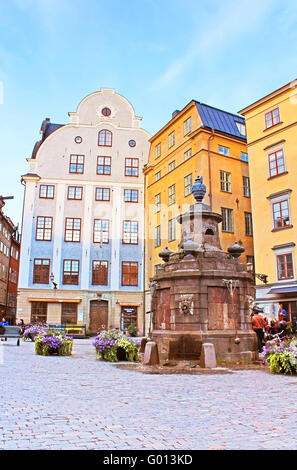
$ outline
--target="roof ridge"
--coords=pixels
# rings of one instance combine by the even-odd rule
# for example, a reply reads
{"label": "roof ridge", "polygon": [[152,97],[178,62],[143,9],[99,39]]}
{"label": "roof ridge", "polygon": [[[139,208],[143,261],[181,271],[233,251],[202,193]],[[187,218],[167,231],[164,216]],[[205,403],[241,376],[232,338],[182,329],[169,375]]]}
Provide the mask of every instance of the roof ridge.
{"label": "roof ridge", "polygon": [[235,117],[238,117],[244,120],[245,119],[242,115],[234,113],[232,113],[229,111],[224,110],[208,104],[207,103],[203,103],[199,101],[195,100],[192,100],[199,104],[203,106],[207,106],[205,107],[211,108],[217,111],[224,112],[222,113],[228,114]]}

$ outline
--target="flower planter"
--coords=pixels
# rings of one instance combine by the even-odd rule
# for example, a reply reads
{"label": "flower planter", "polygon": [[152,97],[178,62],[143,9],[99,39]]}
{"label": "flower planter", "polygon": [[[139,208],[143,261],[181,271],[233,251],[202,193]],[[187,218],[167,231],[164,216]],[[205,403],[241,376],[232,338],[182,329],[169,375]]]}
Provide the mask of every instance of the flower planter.
{"label": "flower planter", "polygon": [[96,353],[97,358],[103,360],[111,362],[126,361],[132,362],[136,362],[138,359],[139,344],[136,342],[128,338],[119,331],[117,330],[109,330],[107,331],[103,331],[98,335],[96,337],[93,343],[95,347]]}
{"label": "flower planter", "polygon": [[35,351],[37,355],[50,356],[68,356],[72,354],[73,342],[72,338],[68,337],[64,335],[60,335],[50,334],[51,335],[40,336],[36,338],[35,345]]}

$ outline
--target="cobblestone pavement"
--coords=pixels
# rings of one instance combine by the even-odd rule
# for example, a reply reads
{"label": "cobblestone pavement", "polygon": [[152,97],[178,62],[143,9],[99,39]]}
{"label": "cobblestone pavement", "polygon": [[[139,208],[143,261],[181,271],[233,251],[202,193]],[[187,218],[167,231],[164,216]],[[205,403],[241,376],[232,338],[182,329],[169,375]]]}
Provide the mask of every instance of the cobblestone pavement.
{"label": "cobblestone pavement", "polygon": [[297,377],[276,376],[260,371],[237,371],[232,374],[202,375],[147,375],[134,371],[118,369],[115,365],[96,360],[90,340],[75,340],[73,357],[44,357],[34,355],[34,343],[23,343],[18,348],[13,339],[0,343],[0,365],[1,377],[0,400],[1,404],[0,425],[0,449],[99,449],[110,450],[139,449],[164,450],[271,449],[297,449]]}

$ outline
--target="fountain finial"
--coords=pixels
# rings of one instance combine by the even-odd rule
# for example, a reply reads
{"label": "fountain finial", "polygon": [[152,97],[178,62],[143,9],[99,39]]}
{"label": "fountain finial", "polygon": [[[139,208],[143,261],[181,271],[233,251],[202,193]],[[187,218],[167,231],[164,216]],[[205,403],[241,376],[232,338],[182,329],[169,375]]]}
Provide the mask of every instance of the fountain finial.
{"label": "fountain finial", "polygon": [[203,182],[203,178],[202,176],[198,176],[195,181],[195,182],[192,187],[192,189],[191,191],[193,195],[198,203],[202,203],[202,201],[206,193],[206,186]]}

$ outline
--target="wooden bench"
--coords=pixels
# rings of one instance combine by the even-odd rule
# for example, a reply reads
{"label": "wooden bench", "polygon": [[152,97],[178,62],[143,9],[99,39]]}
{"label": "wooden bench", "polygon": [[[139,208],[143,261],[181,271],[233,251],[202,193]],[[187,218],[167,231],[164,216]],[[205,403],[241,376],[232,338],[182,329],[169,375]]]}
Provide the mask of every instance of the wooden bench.
{"label": "wooden bench", "polygon": [[17,338],[17,346],[21,345],[20,344],[20,340],[22,337],[22,328],[18,326],[4,326],[3,328],[5,329],[4,333],[0,334],[0,338],[5,338],[5,340],[6,342],[8,338]]}

